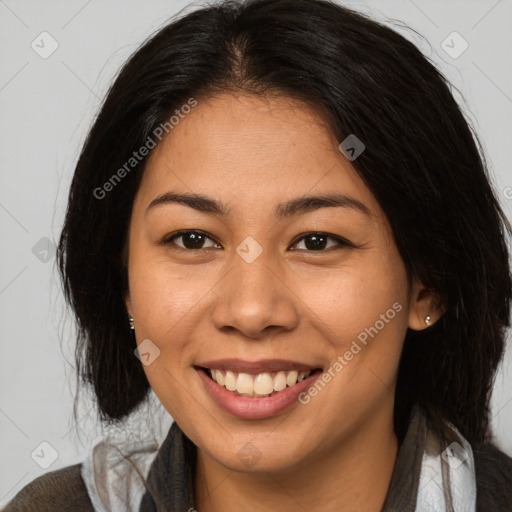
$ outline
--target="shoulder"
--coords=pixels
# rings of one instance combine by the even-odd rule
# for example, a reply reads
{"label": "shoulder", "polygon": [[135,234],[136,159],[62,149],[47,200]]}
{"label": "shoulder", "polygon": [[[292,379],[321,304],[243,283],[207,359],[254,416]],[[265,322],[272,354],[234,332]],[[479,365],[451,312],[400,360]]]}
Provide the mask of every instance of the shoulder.
{"label": "shoulder", "polygon": [[489,443],[475,446],[472,446],[474,456],[477,490],[477,512],[483,512],[491,511],[496,512],[512,512],[512,459],[493,444]]}
{"label": "shoulder", "polygon": [[3,512],[67,512],[95,512],[81,475],[81,463],[43,474],[22,488],[3,510]]}

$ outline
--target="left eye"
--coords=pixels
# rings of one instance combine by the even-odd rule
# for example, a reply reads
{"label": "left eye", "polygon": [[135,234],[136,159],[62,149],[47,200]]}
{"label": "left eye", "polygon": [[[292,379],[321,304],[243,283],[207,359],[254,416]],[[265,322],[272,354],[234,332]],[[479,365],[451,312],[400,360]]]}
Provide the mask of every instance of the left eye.
{"label": "left eye", "polygon": [[[165,238],[162,242],[164,244],[172,243],[185,250],[194,250],[214,247],[218,248],[222,247],[204,232],[193,230],[178,232]],[[338,246],[351,246],[350,243],[338,237],[324,233],[313,232],[303,235],[294,242],[291,247],[304,243],[304,249],[308,251],[321,251]],[[206,240],[210,240],[212,245],[206,246],[204,245]],[[175,243],[174,240],[182,239],[182,245]],[[328,240],[333,242],[330,246]]]}
{"label": "left eye", "polygon": [[[331,248],[334,246],[349,246],[350,244],[342,239],[334,236],[323,233],[309,233],[304,235],[296,241],[293,245],[296,245],[304,241],[304,245],[306,250],[313,251],[321,251],[327,248]],[[329,239],[335,242],[333,245],[327,247]]]}

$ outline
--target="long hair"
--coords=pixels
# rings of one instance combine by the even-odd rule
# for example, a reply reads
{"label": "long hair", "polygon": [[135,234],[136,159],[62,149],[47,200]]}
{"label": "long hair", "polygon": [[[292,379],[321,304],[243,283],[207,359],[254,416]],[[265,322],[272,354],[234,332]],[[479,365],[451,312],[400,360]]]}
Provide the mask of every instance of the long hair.
{"label": "long hair", "polygon": [[435,418],[452,422],[471,443],[481,443],[489,437],[489,401],[496,370],[504,350],[505,329],[509,326],[511,279],[505,235],[511,229],[493,191],[480,143],[453,97],[447,80],[416,46],[390,28],[329,0],[228,0],[210,4],[175,19],[146,41],[127,61],[112,84],[84,144],[74,174],[57,257],[67,299],[74,311],[79,326],[76,353],[79,379],[93,388],[102,422],[122,421],[145,399],[150,388],[139,360],[134,356],[135,338],[129,333],[124,297],[127,287],[126,240],[133,201],[143,174],[147,156],[123,174],[120,183],[111,179],[156,130],[183,104],[219,93],[280,94],[314,106],[340,142],[354,133],[367,148],[352,164],[385,213],[408,274],[442,295],[447,312],[433,327],[419,333],[408,330],[400,363],[395,400],[395,432],[402,439],[413,404],[418,403],[429,409]]}

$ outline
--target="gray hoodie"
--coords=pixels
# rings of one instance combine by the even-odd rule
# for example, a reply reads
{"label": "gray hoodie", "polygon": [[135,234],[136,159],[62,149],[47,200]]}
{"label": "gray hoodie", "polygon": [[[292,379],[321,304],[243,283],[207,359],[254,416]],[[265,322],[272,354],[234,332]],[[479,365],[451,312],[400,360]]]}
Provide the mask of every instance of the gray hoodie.
{"label": "gray hoodie", "polygon": [[[109,443],[98,443],[84,462],[42,475],[23,488],[6,507],[3,512],[178,512],[195,511],[194,486],[196,447],[185,435],[177,424],[173,423],[161,445],[148,442],[128,453]],[[471,447],[452,425],[453,438],[448,439],[432,428],[423,409],[417,406],[413,410],[408,430],[399,450],[387,496],[381,512],[424,512],[442,510],[457,512],[512,512],[512,459],[491,444]],[[455,442],[458,449],[448,449]]]}

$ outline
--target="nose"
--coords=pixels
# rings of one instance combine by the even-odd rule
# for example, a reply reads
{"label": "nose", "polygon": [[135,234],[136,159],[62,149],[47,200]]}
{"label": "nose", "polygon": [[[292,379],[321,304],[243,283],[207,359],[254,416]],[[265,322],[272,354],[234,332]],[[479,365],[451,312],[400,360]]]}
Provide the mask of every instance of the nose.
{"label": "nose", "polygon": [[298,325],[299,317],[299,300],[286,282],[282,265],[277,260],[277,256],[264,251],[255,260],[249,263],[237,254],[233,254],[233,265],[217,286],[216,300],[212,314],[214,324],[217,329],[223,331],[237,331],[245,337],[253,339],[262,339],[267,337],[271,334],[292,330]]}

